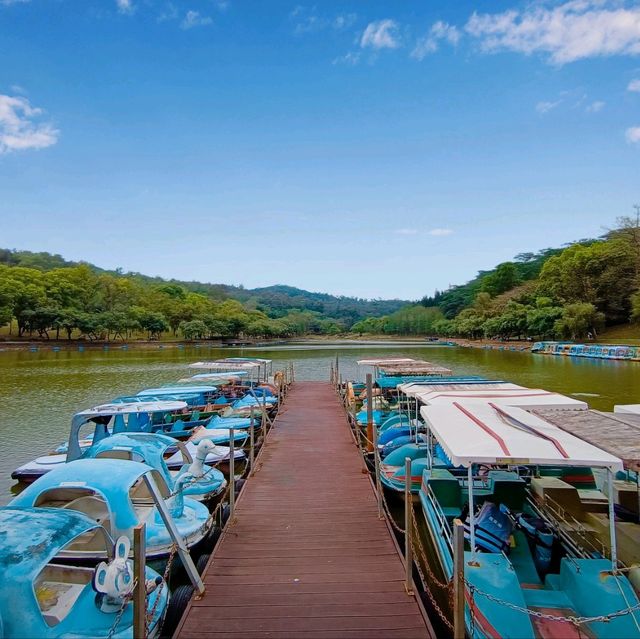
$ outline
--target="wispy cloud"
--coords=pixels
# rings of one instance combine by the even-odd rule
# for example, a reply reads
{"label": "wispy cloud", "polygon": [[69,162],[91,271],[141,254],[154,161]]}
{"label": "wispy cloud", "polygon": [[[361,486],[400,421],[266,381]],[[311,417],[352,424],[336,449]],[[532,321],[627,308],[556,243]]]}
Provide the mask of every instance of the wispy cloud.
{"label": "wispy cloud", "polygon": [[309,7],[302,5],[298,5],[290,12],[289,17],[294,26],[294,34],[301,35],[308,33],[319,32],[326,29],[332,29],[336,31],[340,31],[348,28],[356,22],[357,18],[357,14],[353,13],[344,13],[333,16],[321,15],[315,6]]}
{"label": "wispy cloud", "polygon": [[360,52],[347,52],[345,55],[339,56],[333,59],[332,64],[337,65],[343,64],[344,65],[353,66],[357,65],[360,60],[361,56]]}
{"label": "wispy cloud", "polygon": [[410,55],[415,59],[422,60],[428,55],[437,51],[439,47],[440,42],[446,42],[453,46],[457,45],[461,36],[460,31],[454,26],[442,21],[439,21],[433,24],[427,35],[418,40]]}
{"label": "wispy cloud", "polygon": [[60,132],[49,122],[42,120],[43,110],[32,106],[27,98],[20,96],[0,95],[0,154],[22,150],[46,148],[56,143]]}
{"label": "wispy cloud", "polygon": [[394,230],[394,233],[398,235],[407,236],[413,236],[418,234],[418,230],[413,228],[399,228]]}
{"label": "wispy cloud", "polygon": [[602,101],[595,101],[590,104],[585,109],[587,113],[597,113],[601,111],[604,107],[606,102]]}
{"label": "wispy cloud", "polygon": [[466,32],[479,39],[481,47],[485,52],[513,51],[529,55],[535,53],[547,54],[552,63],[563,64],[582,59],[601,56],[640,54],[640,7],[637,3],[628,7],[624,4],[624,0],[571,0],[551,8],[536,2],[525,10],[513,10],[492,14],[473,14],[465,26]]}
{"label": "wispy cloud", "polygon": [[551,111],[559,106],[564,100],[560,99],[555,101],[541,101],[537,103],[535,109],[539,114],[543,115]]}
{"label": "wispy cloud", "polygon": [[132,0],[116,0],[117,9],[119,13],[127,15],[133,14],[134,10],[134,6]]}
{"label": "wispy cloud", "polygon": [[452,229],[448,228],[435,228],[428,231],[428,234],[432,236],[441,236],[439,237],[452,235],[454,231]]}
{"label": "wispy cloud", "polygon": [[385,20],[375,21],[368,24],[363,33],[360,40],[360,46],[363,48],[371,48],[376,50],[385,49],[395,49],[401,46],[401,41],[397,22],[391,19],[383,19]]}
{"label": "wispy cloud", "polygon": [[640,125],[635,127],[631,127],[626,129],[625,134],[626,141],[631,144],[640,144]]}
{"label": "wispy cloud", "polygon": [[629,83],[627,87],[627,90],[631,92],[640,92],[640,79],[634,79],[629,82]]}
{"label": "wispy cloud", "polygon": [[202,16],[199,11],[189,10],[186,14],[180,25],[180,29],[187,30],[196,27],[203,26],[207,26],[212,24],[213,22],[212,18],[208,16]]}

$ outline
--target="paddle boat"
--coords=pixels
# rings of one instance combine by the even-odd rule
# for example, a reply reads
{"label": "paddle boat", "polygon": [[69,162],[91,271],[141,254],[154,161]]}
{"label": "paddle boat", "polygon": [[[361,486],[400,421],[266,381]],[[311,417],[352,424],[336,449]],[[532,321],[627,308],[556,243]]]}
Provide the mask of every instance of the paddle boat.
{"label": "paddle boat", "polygon": [[[463,521],[465,533],[464,569],[465,587],[465,623],[470,639],[496,637],[588,637],[608,639],[640,636],[640,603],[625,573],[618,571],[613,500],[609,500],[609,512],[611,559],[577,557],[561,544],[554,532],[531,508],[530,493],[525,479],[509,467],[595,467],[603,469],[611,486],[614,474],[622,468],[621,460],[585,442],[520,408],[478,403],[465,406],[455,404],[423,406],[420,411],[431,435],[441,446],[443,456],[449,460],[450,468],[429,465],[424,471],[419,495],[427,533],[424,539],[434,570],[445,582],[453,578],[453,522]],[[449,596],[433,588],[433,595],[441,598],[442,607],[449,607]],[[571,619],[585,618],[577,628]],[[451,469],[466,469],[465,473],[454,474]]]}
{"label": "paddle boat", "polygon": [[[33,483],[11,501],[10,507],[43,508],[56,508],[82,512],[109,530],[112,539],[125,535],[132,542],[133,528],[142,523],[146,524],[146,555],[149,561],[162,562],[170,556],[173,539],[162,518],[162,508],[166,507],[181,538],[193,554],[197,555],[213,524],[207,506],[182,494],[182,488],[190,478],[187,473],[174,481],[174,493],[170,490],[161,472],[148,465],[135,461],[96,458],[98,459],[79,459],[56,467]],[[95,563],[103,558],[103,550],[88,538],[61,551],[61,555],[69,561],[86,564]]]}
{"label": "paddle boat", "polygon": [[[104,404],[75,414],[72,420],[68,442],[60,446],[50,454],[39,457],[13,471],[11,478],[29,484],[59,465],[81,458],[82,452],[94,444],[111,435],[126,432],[152,432],[154,422],[163,423],[163,419],[168,415],[186,409],[187,405],[185,401],[139,401],[137,402]],[[82,437],[80,432],[89,427],[91,431]]]}
{"label": "paddle boat", "polygon": [[[129,553],[129,540],[125,537],[118,539],[115,545],[106,530],[93,519],[82,513],[66,509],[0,507],[0,573],[2,577],[2,592],[0,598],[0,636],[5,639],[56,638],[61,637],[131,639],[133,635],[133,603],[128,599],[134,585],[132,564],[127,560]],[[168,606],[168,588],[158,573],[147,566],[145,572],[147,593],[148,637],[157,637]],[[106,559],[96,569],[66,564],[68,556],[75,553],[74,547],[83,548],[90,544],[100,559]]]}
{"label": "paddle boat", "polygon": [[[204,502],[211,502],[222,494],[227,486],[227,482],[222,472],[205,464],[205,459],[215,448],[214,443],[206,439],[199,440],[194,459],[181,441],[177,444],[174,439],[163,435],[146,433],[121,433],[103,439],[86,450],[83,455],[83,459],[123,459],[144,463],[160,472],[172,493],[180,486],[182,495]],[[182,455],[183,466],[178,470],[171,471],[166,464],[167,451],[174,449],[177,445]]]}

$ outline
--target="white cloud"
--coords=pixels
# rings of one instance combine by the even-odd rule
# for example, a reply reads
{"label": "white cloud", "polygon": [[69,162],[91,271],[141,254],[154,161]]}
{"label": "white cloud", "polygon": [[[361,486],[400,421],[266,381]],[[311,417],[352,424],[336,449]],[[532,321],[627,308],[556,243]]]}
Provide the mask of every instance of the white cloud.
{"label": "white cloud", "polygon": [[213,22],[212,18],[207,16],[202,16],[198,11],[190,10],[186,13],[185,17],[181,23],[180,26],[183,30],[187,30],[195,27],[211,25]]}
{"label": "white cloud", "polygon": [[561,104],[563,100],[561,99],[555,101],[541,101],[537,103],[535,108],[537,112],[543,115],[549,112],[554,109]]}
{"label": "white cloud", "polygon": [[358,52],[347,52],[345,55],[336,57],[332,62],[333,65],[345,64],[346,65],[353,66],[357,65],[360,60],[361,54]]}
{"label": "white cloud", "polygon": [[332,18],[320,15],[317,10],[317,6],[309,7],[298,5],[290,12],[289,17],[294,23],[294,33],[297,35],[322,31],[330,28],[334,30],[339,31],[346,29],[353,25],[357,19],[357,14],[353,13],[339,14]]}
{"label": "white cloud", "polygon": [[627,8],[623,0],[571,0],[562,4],[549,8],[537,3],[522,11],[512,10],[494,14],[473,14],[464,27],[467,32],[480,40],[481,48],[488,53],[506,50],[527,54],[540,53],[547,54],[553,63],[562,64],[591,57],[617,55],[640,55],[640,6],[636,3]]}
{"label": "white cloud", "polygon": [[13,151],[45,148],[56,143],[58,139],[59,133],[50,122],[41,121],[42,109],[32,107],[29,101],[24,97],[0,95],[0,154],[7,153]]}
{"label": "white cloud", "polygon": [[368,24],[363,33],[360,42],[361,48],[386,49],[394,49],[399,47],[401,43],[398,31],[398,25],[394,20],[388,19],[375,21]]}
{"label": "white cloud", "polygon": [[640,92],[640,79],[634,79],[629,82],[629,83],[627,87],[627,90],[631,92]]}
{"label": "white cloud", "polygon": [[117,9],[119,13],[129,15],[133,13],[134,9],[133,5],[132,0],[116,0]]}
{"label": "white cloud", "polygon": [[597,113],[601,111],[604,107],[606,102],[602,101],[594,101],[585,108],[586,112],[591,113]]}
{"label": "white cloud", "polygon": [[409,228],[400,228],[395,230],[394,229],[394,233],[398,235],[409,236],[417,235],[418,232],[417,229]]}
{"label": "white cloud", "polygon": [[640,126],[632,127],[628,128],[625,132],[625,137],[627,142],[631,144],[640,144]]}
{"label": "white cloud", "polygon": [[434,236],[448,236],[452,234],[453,234],[453,230],[448,228],[435,228],[428,231],[428,234]]}
{"label": "white cloud", "polygon": [[428,34],[417,41],[416,45],[411,53],[411,57],[421,60],[428,55],[438,50],[440,41],[444,41],[453,46],[457,45],[460,39],[461,35],[458,29],[454,26],[442,21],[439,21],[433,24]]}

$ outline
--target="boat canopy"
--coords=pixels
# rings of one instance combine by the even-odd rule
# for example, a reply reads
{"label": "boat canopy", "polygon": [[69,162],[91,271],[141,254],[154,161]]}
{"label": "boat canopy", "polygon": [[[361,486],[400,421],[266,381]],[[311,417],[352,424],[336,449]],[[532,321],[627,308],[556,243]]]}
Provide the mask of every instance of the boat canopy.
{"label": "boat canopy", "polygon": [[213,380],[221,378],[225,380],[234,377],[243,377],[248,375],[248,371],[231,371],[229,372],[221,372],[217,373],[213,372],[205,373],[201,373],[194,375],[190,378],[195,381],[202,380],[206,381],[210,379]]}
{"label": "boat canopy", "polygon": [[605,467],[613,471],[622,470],[623,464],[619,458],[559,428],[545,419],[517,407],[499,406],[491,402],[466,404],[454,403],[446,405],[423,406],[419,412],[451,461],[456,466],[469,467],[474,464],[504,465],[512,464],[552,466],[572,466]]}
{"label": "boat canopy", "polygon": [[33,507],[37,505],[38,499],[44,492],[61,488],[70,489],[83,489],[98,493],[104,498],[109,507],[113,526],[120,531],[130,530],[138,523],[136,514],[130,499],[129,492],[135,483],[146,475],[150,473],[164,499],[169,496],[169,490],[165,481],[160,472],[145,464],[139,462],[116,459],[103,459],[97,460],[89,458],[74,461],[55,467],[29,486],[12,500],[10,506],[18,506]]}
{"label": "boat canopy", "polygon": [[263,365],[259,362],[249,361],[238,362],[240,361],[213,361],[209,362],[196,362],[189,365],[189,368],[198,369],[206,369],[212,371],[217,369],[226,371],[229,370],[234,371],[238,369],[245,369],[250,370],[259,368]]}
{"label": "boat canopy", "polygon": [[614,405],[614,413],[623,414],[640,415],[640,404],[629,404],[625,405]]}
{"label": "boat canopy", "polygon": [[254,357],[228,357],[218,361],[233,362],[258,362],[262,364],[268,364],[273,363],[271,359],[260,358]]}
{"label": "boat canopy", "polygon": [[381,375],[386,376],[421,375],[436,375],[438,376],[451,375],[451,369],[426,361],[414,361],[406,363],[399,363],[378,365],[378,369]]}
{"label": "boat canopy", "polygon": [[137,401],[128,403],[113,403],[100,405],[77,413],[73,418],[72,422],[72,426],[78,423],[82,424],[95,418],[102,417],[110,417],[121,414],[140,413],[145,413],[149,414],[156,413],[176,412],[185,409],[188,405],[183,401]]}
{"label": "boat canopy", "polygon": [[622,459],[625,468],[640,473],[640,416],[625,414],[608,413],[593,410],[565,413],[541,409],[536,409],[533,413],[552,423],[559,428],[572,434]]}
{"label": "boat canopy", "polygon": [[428,405],[435,405],[450,404],[457,402],[464,405],[491,402],[501,406],[511,406],[525,408],[545,408],[559,410],[588,410],[588,403],[556,393],[537,389],[519,389],[515,390],[505,389],[469,389],[461,391],[450,391],[434,390],[417,394],[416,398],[422,403]]}
{"label": "boat canopy", "polygon": [[199,394],[206,393],[212,393],[217,390],[217,386],[196,386],[176,385],[174,386],[170,386],[159,388],[152,388],[143,390],[136,394],[137,397],[150,396],[158,397],[165,395],[174,395],[177,393],[195,393]]}
{"label": "boat canopy", "polygon": [[109,549],[112,543],[106,531],[98,524],[87,516],[77,511],[49,508],[26,508],[7,506],[0,509],[0,531],[2,531],[2,542],[0,546],[0,572],[6,585],[21,583],[31,591],[33,580],[47,563],[56,556],[58,552],[75,538],[96,528],[103,530],[105,539],[105,548]]}
{"label": "boat canopy", "polygon": [[444,378],[440,381],[433,380],[425,381],[411,382],[399,385],[398,389],[403,393],[409,397],[415,397],[433,390],[442,391],[463,391],[476,389],[489,390],[521,390],[526,388],[518,385],[498,380],[466,380],[459,383],[452,380]]}
{"label": "boat canopy", "polygon": [[384,389],[390,389],[401,388],[402,385],[410,386],[413,384],[428,384],[439,388],[443,385],[448,385],[455,386],[461,384],[465,384],[486,383],[483,377],[471,376],[437,377],[419,375],[408,375],[406,376],[384,377],[376,377],[375,382],[378,387]]}
{"label": "boat canopy", "polygon": [[360,366],[377,366],[397,364],[403,364],[411,362],[415,362],[416,360],[412,358],[400,357],[384,357],[382,358],[370,358],[358,360],[357,363]]}

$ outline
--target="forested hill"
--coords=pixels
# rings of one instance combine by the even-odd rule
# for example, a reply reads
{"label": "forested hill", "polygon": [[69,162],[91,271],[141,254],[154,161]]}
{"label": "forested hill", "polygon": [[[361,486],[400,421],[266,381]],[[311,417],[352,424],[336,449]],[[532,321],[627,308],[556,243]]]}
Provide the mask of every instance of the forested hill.
{"label": "forested hill", "polygon": [[163,279],[142,274],[106,270],[89,263],[73,262],[49,253],[0,249],[0,326],[15,320],[19,333],[47,336],[52,333],[88,337],[132,336],[141,331],[157,336],[168,331],[189,338],[234,336],[240,333],[263,337],[288,336],[312,332],[335,333],[346,331],[358,320],[391,314],[409,303],[402,300],[371,300],[312,292],[284,285],[247,289],[241,286]]}
{"label": "forested hill", "polygon": [[489,271],[483,271],[467,283],[425,297],[420,303],[400,310],[384,318],[369,318],[354,325],[351,330],[361,333],[426,334],[450,337],[501,339],[523,338],[536,339],[583,339],[589,336],[595,337],[606,327],[625,327],[623,332],[631,338],[640,339],[640,229],[638,221],[620,217],[617,228],[596,239],[584,239],[562,248],[548,248],[535,253],[523,253]]}

